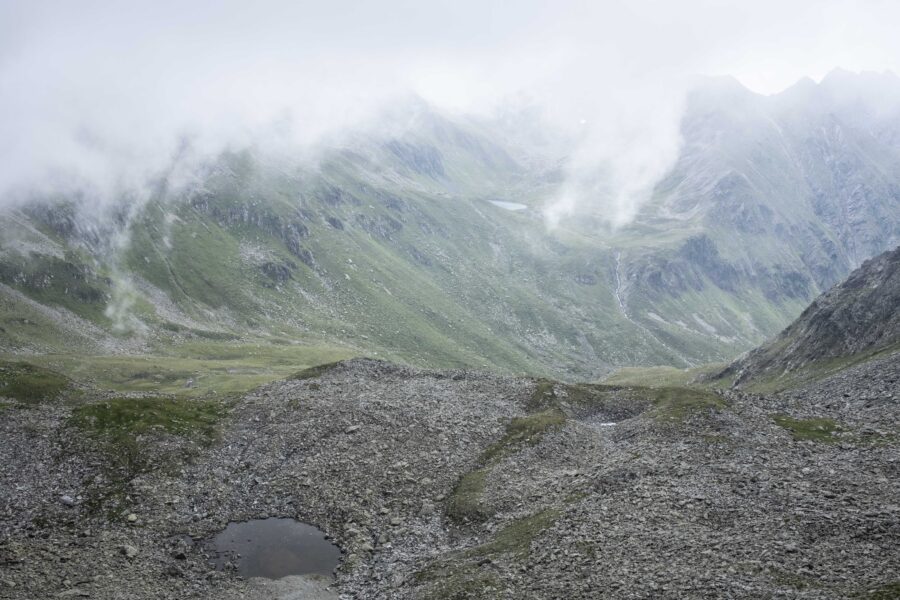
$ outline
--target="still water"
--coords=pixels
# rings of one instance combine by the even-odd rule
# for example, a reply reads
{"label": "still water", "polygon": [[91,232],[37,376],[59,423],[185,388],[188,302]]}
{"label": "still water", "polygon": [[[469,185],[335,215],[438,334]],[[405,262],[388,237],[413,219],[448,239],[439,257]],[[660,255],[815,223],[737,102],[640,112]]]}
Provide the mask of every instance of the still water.
{"label": "still water", "polygon": [[235,564],[239,574],[245,577],[260,577],[276,579],[291,575],[314,574],[330,575],[340,562],[341,552],[339,548],[327,540],[323,532],[313,526],[286,518],[270,518],[230,524],[210,541],[210,546],[216,555],[213,561],[218,569],[224,569],[228,562]]}

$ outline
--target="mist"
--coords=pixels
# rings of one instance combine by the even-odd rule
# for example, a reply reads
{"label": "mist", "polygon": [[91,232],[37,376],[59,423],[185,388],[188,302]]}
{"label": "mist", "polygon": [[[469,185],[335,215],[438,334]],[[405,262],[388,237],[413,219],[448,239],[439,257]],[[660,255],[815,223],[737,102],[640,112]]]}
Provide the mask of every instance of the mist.
{"label": "mist", "polygon": [[114,4],[103,2],[5,2],[0,9],[0,205],[18,205],[32,198],[65,194],[77,198],[89,213],[101,215],[124,203],[139,204],[158,191],[161,180],[170,194],[195,184],[203,165],[224,150],[252,147],[303,160],[349,133],[378,129],[384,111],[417,96],[441,112],[487,117],[522,106],[538,107],[546,126],[571,142],[564,160],[565,183],[544,208],[549,225],[588,209],[616,227],[628,223],[679,155],[679,124],[686,94],[697,75],[731,74],[755,91],[771,94],[805,75],[817,79],[836,66],[852,69],[896,69],[900,46],[889,26],[900,18],[900,8],[889,2],[860,2],[746,3],[697,0],[673,5],[644,1],[630,3],[544,2],[328,2],[166,2]]}

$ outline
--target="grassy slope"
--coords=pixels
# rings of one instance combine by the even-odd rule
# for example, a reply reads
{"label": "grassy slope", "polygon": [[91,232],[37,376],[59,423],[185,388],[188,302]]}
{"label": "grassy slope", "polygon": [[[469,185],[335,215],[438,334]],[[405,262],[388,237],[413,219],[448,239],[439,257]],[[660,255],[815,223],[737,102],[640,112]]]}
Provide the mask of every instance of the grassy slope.
{"label": "grassy slope", "polygon": [[[404,143],[439,149],[444,161],[435,173],[367,141],[335,152],[314,168],[258,163],[249,152],[225,156],[204,185],[205,207],[192,200],[150,203],[130,226],[131,242],[120,256],[93,253],[37,222],[35,239],[58,249],[59,258],[18,255],[19,239],[3,245],[3,281],[46,306],[67,308],[121,340],[131,335],[115,329],[105,306],[123,299],[148,330],[143,332],[151,355],[172,356],[170,348],[192,340],[204,342],[219,334],[275,346],[285,340],[429,366],[473,366],[573,379],[596,379],[623,365],[691,365],[727,359],[763,341],[795,316],[809,298],[767,298],[757,283],[743,279],[736,289],[723,289],[694,265],[683,266],[698,283],[685,289],[654,292],[627,279],[636,268],[660,257],[676,257],[687,239],[705,233],[714,243],[723,259],[753,274],[760,266],[803,271],[802,249],[768,231],[740,232],[702,211],[692,218],[664,219],[659,211],[685,184],[678,168],[634,224],[616,232],[594,227],[590,218],[548,232],[536,213],[512,213],[486,202],[499,198],[539,208],[551,191],[540,174],[526,172],[471,125],[426,116]],[[710,177],[747,163],[751,188],[736,190],[733,201],[752,208],[761,199],[781,208],[776,220],[816,222],[792,163],[765,151],[784,144],[775,130],[733,116],[739,133],[755,134],[746,146],[722,148],[707,158]],[[56,322],[0,294],[0,349],[103,353],[84,331],[62,331]],[[297,223],[309,233],[297,242],[305,255],[291,253],[281,226]],[[623,295],[629,315],[623,315],[616,297],[616,256],[622,254]],[[287,278],[272,279],[272,269],[288,271]],[[835,241],[831,232],[821,228],[816,235]],[[122,285],[122,271],[135,281]],[[709,201],[702,186],[693,192]]]}

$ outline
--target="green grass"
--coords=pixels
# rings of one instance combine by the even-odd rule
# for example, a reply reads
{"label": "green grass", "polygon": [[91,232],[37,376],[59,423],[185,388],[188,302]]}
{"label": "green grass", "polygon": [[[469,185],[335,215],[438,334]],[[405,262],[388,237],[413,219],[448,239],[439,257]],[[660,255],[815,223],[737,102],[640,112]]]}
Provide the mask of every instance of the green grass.
{"label": "green grass", "polygon": [[72,423],[83,430],[103,436],[117,437],[126,436],[135,438],[149,433],[160,432],[186,437],[190,437],[207,442],[213,440],[216,425],[225,412],[220,402],[215,401],[167,398],[158,397],[116,398],[79,406],[72,413]]}
{"label": "green grass", "polygon": [[470,551],[471,555],[488,556],[502,554],[510,554],[522,557],[528,554],[532,543],[540,533],[549,527],[559,518],[560,514],[558,510],[548,509],[515,521],[500,530],[492,540]]}
{"label": "green grass", "polygon": [[542,436],[551,429],[561,427],[566,422],[566,415],[556,407],[540,412],[514,418],[510,421],[502,438],[497,442],[488,447],[482,455],[482,461],[489,463],[498,461],[523,444],[533,445],[539,442]]}
{"label": "green grass", "polygon": [[460,478],[448,500],[447,515],[456,522],[471,521],[480,521],[486,519],[489,515],[480,501],[484,490],[489,469],[485,467],[468,472]]}
{"label": "green grass", "polygon": [[25,402],[32,403],[52,400],[58,397],[65,391],[71,388],[72,383],[67,377],[49,369],[24,362],[16,362],[0,361],[0,395]]}
{"label": "green grass", "polygon": [[[208,445],[217,438],[219,421],[226,415],[227,407],[221,401],[152,397],[135,398],[114,398],[82,405],[75,409],[69,419],[69,426],[87,435],[101,453],[105,476],[97,487],[89,488],[86,506],[92,512],[106,510],[111,518],[129,502],[128,483],[139,475],[161,469],[170,469],[181,463],[196,445]],[[156,443],[165,436],[175,436],[187,442],[172,449]]]}
{"label": "green grass", "polygon": [[496,598],[496,589],[500,584],[499,578],[494,572],[478,568],[476,565],[467,565],[463,567],[451,566],[424,571],[417,573],[417,579],[421,582],[430,582],[430,586],[422,595],[423,600],[448,600],[489,599]]}
{"label": "green grass", "polygon": [[491,469],[503,458],[525,445],[533,445],[538,443],[544,434],[553,429],[563,426],[567,420],[565,414],[557,408],[551,408],[540,412],[514,418],[509,422],[503,436],[484,450],[478,460],[479,468],[467,473],[460,478],[448,500],[447,514],[454,521],[461,522],[482,521],[491,515],[480,501]]}
{"label": "green grass", "polygon": [[[681,364],[681,352],[696,361],[731,354],[748,345],[744,321],[730,318],[739,310],[758,317],[757,293],[751,305],[709,288],[653,309],[666,321],[689,320],[692,313],[719,314],[716,326],[734,321],[735,342],[726,342],[724,336],[694,335],[673,353],[623,317],[611,289],[615,251],[608,236],[571,224],[548,233],[541,220],[492,208],[484,196],[491,183],[473,175],[483,168],[468,149],[434,138],[436,145],[451,144],[453,158],[454,202],[447,202],[443,185],[424,177],[421,187],[369,181],[366,165],[349,156],[329,161],[314,173],[301,168],[289,177],[279,168],[251,160],[222,157],[225,169],[209,178],[202,203],[148,203],[132,224],[130,245],[118,266],[158,288],[175,306],[155,309],[152,294],[135,298],[137,315],[156,332],[178,344],[187,337],[200,346],[250,337],[299,338],[311,344],[347,345],[353,352],[426,367],[477,367],[510,373],[578,380],[597,379],[615,365]],[[614,246],[651,252],[669,251],[697,230],[667,224],[645,232],[638,224],[615,233]],[[542,191],[501,169],[495,196],[540,206]],[[86,282],[107,294],[111,284],[102,257],[70,256],[64,261],[94,277]],[[82,342],[75,333],[54,339],[49,333],[40,337],[40,346],[60,353]],[[290,277],[274,288],[260,270],[263,261],[289,265]],[[27,347],[34,326],[15,323],[15,347]],[[785,324],[790,307],[763,321],[767,333]],[[106,328],[102,301],[82,315]],[[339,189],[346,199],[335,205],[321,191]],[[285,232],[300,225],[305,233],[289,245]],[[339,218],[347,227],[339,231],[326,224],[324,216]],[[314,257],[314,267],[295,254],[298,245]],[[182,311],[186,325],[173,323],[172,308]],[[284,376],[320,361],[299,361]],[[390,224],[388,234],[371,229],[371,223]],[[630,303],[636,315],[644,311],[636,294]],[[41,289],[33,286],[25,292],[42,302]],[[225,357],[191,354],[185,358],[220,360]],[[592,285],[575,282],[580,275],[590,275]],[[23,257],[41,272],[50,267]],[[165,379],[162,392],[178,393]],[[476,170],[470,173],[455,170],[463,163]],[[150,354],[170,354],[163,344]],[[126,389],[129,383],[120,379],[113,389]],[[153,391],[150,379],[140,389]],[[673,324],[665,335],[679,331]],[[61,264],[51,269],[72,269]]]}
{"label": "green grass", "polygon": [[239,394],[270,382],[291,376],[300,369],[353,357],[356,353],[353,349],[327,345],[318,345],[251,343],[231,343],[215,341],[195,341],[169,347],[166,355],[140,355],[94,356],[87,354],[48,354],[31,358],[42,368],[53,370],[71,379],[100,389],[123,393],[136,392],[184,397],[204,397],[214,394],[218,395]]}
{"label": "green grass", "polygon": [[865,597],[869,598],[871,600],[896,600],[900,599],[900,581],[885,584],[873,590],[869,591]]}
{"label": "green grass", "polygon": [[776,424],[786,429],[791,433],[795,440],[802,441],[808,440],[823,443],[832,443],[840,440],[835,434],[843,430],[839,424],[833,420],[827,418],[795,419],[786,415],[776,414],[771,416]]}
{"label": "green grass", "polygon": [[691,415],[703,411],[715,411],[723,409],[727,406],[722,397],[710,391],[695,388],[679,387],[662,387],[660,388],[650,388],[648,392],[655,406],[655,416],[659,419],[667,421],[682,421]]}
{"label": "green grass", "polygon": [[559,518],[560,511],[548,509],[511,522],[498,531],[491,540],[467,550],[452,553],[447,557],[434,561],[415,574],[416,581],[427,586],[422,597],[437,600],[472,598],[496,598],[495,588],[499,585],[499,581],[493,571],[484,568],[479,564],[485,559],[494,560],[504,555],[521,559],[527,556],[535,539]]}
{"label": "green grass", "polygon": [[627,367],[619,369],[603,379],[602,384],[635,387],[666,387],[696,385],[694,381],[699,377],[708,374],[717,372],[727,366],[723,363],[715,363],[689,369],[680,369],[668,366],[646,367]]}
{"label": "green grass", "polygon": [[680,421],[699,411],[724,409],[726,405],[724,399],[714,392],[699,385],[681,386],[652,386],[616,385],[605,382],[601,384],[567,384],[545,380],[537,380],[535,389],[526,404],[530,410],[558,406],[562,403],[576,409],[588,410],[601,407],[607,402],[614,400],[620,401],[632,401],[634,406],[633,415],[641,413],[648,404],[654,406],[654,414],[657,418],[669,421]]}

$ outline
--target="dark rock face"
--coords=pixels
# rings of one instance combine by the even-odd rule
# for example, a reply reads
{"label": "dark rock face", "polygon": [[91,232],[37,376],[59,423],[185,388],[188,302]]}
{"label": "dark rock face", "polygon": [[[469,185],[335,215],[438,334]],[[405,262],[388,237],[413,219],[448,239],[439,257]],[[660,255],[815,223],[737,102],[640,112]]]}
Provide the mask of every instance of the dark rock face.
{"label": "dark rock face", "polygon": [[33,203],[24,207],[23,211],[37,222],[42,224],[61,237],[68,238],[76,231],[76,213],[74,205],[70,203],[52,204]]}
{"label": "dark rock face", "polygon": [[99,277],[86,265],[69,260],[50,256],[41,255],[19,264],[2,260],[0,264],[0,281],[17,287],[60,297],[68,297],[87,304],[97,304],[105,302],[107,298],[106,290],[112,282],[107,278]]}
{"label": "dark rock face", "polygon": [[304,264],[309,267],[315,269],[317,265],[315,261],[314,256],[310,250],[306,248],[302,247],[298,247],[295,251],[291,250],[294,255]]}
{"label": "dark rock face", "polygon": [[268,261],[260,265],[260,269],[265,276],[277,283],[283,283],[292,278],[292,272],[295,267],[296,266],[288,263],[277,263]]}
{"label": "dark rock face", "polygon": [[900,247],[865,262],[844,281],[819,297],[802,313],[800,317],[771,342],[730,365],[722,374],[737,375],[738,384],[764,374],[788,372],[820,360],[845,357],[889,347],[900,342]]}
{"label": "dark rock face", "polygon": [[746,178],[736,173],[732,172],[719,179],[713,190],[712,195],[714,201],[710,215],[712,221],[727,223],[737,230],[743,233],[760,234],[767,232],[773,225],[773,210],[755,198],[753,187]]}
{"label": "dark rock face", "polygon": [[[707,234],[688,238],[674,254],[661,252],[645,258],[636,264],[628,265],[628,270],[635,273],[641,287],[660,295],[679,294],[689,290],[701,291],[710,283],[722,290],[733,294],[740,293],[741,289],[754,288],[761,290],[769,301],[778,302],[788,299],[806,299],[811,296],[815,283],[805,273],[779,265],[736,265],[725,260],[719,253],[714,241]],[[825,280],[833,276],[832,269],[821,275]]]}
{"label": "dark rock face", "polygon": [[193,207],[201,212],[210,216],[222,227],[232,227],[240,225],[255,227],[268,234],[278,238],[284,243],[289,252],[311,266],[311,254],[301,246],[302,241],[309,238],[310,232],[308,226],[299,219],[308,219],[310,215],[309,210],[301,209],[296,214],[296,218],[286,218],[275,213],[270,209],[259,205],[243,203],[237,206],[224,206],[213,197],[205,196],[198,198],[194,198],[191,202]]}
{"label": "dark rock face", "polygon": [[711,238],[706,235],[700,235],[688,239],[679,251],[679,255],[691,264],[695,265],[720,288],[729,291],[734,291],[739,277],[736,269],[720,257],[718,250]]}
{"label": "dark rock face", "polygon": [[782,298],[801,299],[809,297],[811,290],[811,283],[808,277],[802,273],[795,271],[787,271],[781,268],[767,269],[767,268],[760,269],[759,284],[766,298],[773,302],[777,301]]}
{"label": "dark rock face", "polygon": [[423,266],[428,267],[432,266],[432,261],[429,256],[411,244],[408,248],[409,253],[415,262]]}
{"label": "dark rock face", "polygon": [[417,173],[436,178],[445,175],[442,155],[436,148],[426,145],[412,144],[393,139],[384,146],[407,167]]}
{"label": "dark rock face", "polygon": [[384,239],[391,239],[392,235],[400,231],[403,227],[401,222],[387,215],[380,215],[370,216],[366,214],[360,213],[355,216],[356,224],[371,235]]}
{"label": "dark rock face", "polygon": [[714,242],[709,236],[701,235],[689,238],[674,254],[656,253],[628,270],[635,270],[637,278],[643,287],[660,294],[685,292],[690,289],[699,291],[705,287],[707,279],[723,290],[734,292],[741,281],[741,276],[736,267],[721,258]]}
{"label": "dark rock face", "polygon": [[344,189],[329,186],[317,194],[323,203],[329,206],[335,207],[347,204],[359,206],[361,201]]}

